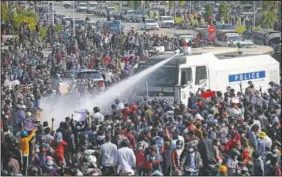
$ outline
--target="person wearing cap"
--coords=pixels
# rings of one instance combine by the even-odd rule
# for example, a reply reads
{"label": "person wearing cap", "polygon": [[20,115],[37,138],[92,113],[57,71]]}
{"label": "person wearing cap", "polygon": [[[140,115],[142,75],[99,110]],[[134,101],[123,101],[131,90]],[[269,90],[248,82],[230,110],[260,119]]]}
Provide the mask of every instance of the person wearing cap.
{"label": "person wearing cap", "polygon": [[262,159],[265,160],[266,156],[267,149],[268,150],[270,150],[272,146],[272,140],[267,136],[265,132],[260,132],[258,136],[259,138],[258,143],[257,150],[260,154]]}
{"label": "person wearing cap", "polygon": [[19,141],[20,147],[21,156],[22,160],[23,169],[22,174],[26,175],[27,172],[28,158],[30,154],[30,142],[33,137],[34,137],[35,133],[37,130],[37,128],[33,129],[29,135],[28,132],[26,130],[22,130],[20,134],[20,138],[21,137]]}
{"label": "person wearing cap", "polygon": [[99,163],[101,167],[102,174],[105,176],[110,176],[115,174],[114,163],[114,161],[113,156],[114,158],[117,152],[117,147],[115,144],[111,143],[111,134],[106,134],[105,140],[106,142],[100,146],[99,150],[100,158],[100,163]]}
{"label": "person wearing cap", "polygon": [[220,165],[219,168],[220,176],[228,176],[227,171],[227,167],[224,165]]}

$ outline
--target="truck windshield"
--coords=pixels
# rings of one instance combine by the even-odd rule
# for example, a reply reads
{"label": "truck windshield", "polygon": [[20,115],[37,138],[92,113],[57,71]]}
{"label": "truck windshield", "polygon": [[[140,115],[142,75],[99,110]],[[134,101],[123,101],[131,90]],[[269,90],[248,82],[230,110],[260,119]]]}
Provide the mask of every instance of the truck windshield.
{"label": "truck windshield", "polygon": [[98,5],[96,4],[91,4],[88,6],[92,7],[96,7]]}
{"label": "truck windshield", "polygon": [[147,80],[149,85],[153,86],[168,87],[175,87],[173,86],[177,85],[178,80],[177,77],[177,68],[175,67],[162,67],[153,72]]}
{"label": "truck windshield", "polygon": [[238,36],[228,36],[227,39],[227,41],[239,41],[240,39],[240,37]]}
{"label": "truck windshield", "polygon": [[102,77],[102,76],[99,72],[95,71],[91,72],[81,72],[77,73],[77,78],[75,79],[101,79]]}
{"label": "truck windshield", "polygon": [[109,11],[114,11],[114,8],[112,7],[106,9]]}
{"label": "truck windshield", "polygon": [[166,20],[173,20],[173,18],[171,17],[164,17],[161,19]]}
{"label": "truck windshield", "polygon": [[79,6],[81,7],[85,7],[86,5],[86,3],[80,3]]}
{"label": "truck windshield", "polygon": [[156,20],[150,19],[151,20],[146,20],[146,23],[156,23]]}

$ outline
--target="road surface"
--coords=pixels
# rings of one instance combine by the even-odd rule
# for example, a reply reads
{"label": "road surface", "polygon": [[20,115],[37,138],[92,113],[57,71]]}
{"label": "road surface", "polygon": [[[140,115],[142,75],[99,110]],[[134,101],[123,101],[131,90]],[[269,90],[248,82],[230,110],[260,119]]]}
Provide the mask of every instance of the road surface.
{"label": "road surface", "polygon": [[[58,14],[62,14],[66,16],[78,18],[76,19],[83,19],[83,20],[88,16],[90,19],[90,21],[106,21],[106,18],[103,18],[95,16],[92,14],[88,14],[85,12],[76,12],[76,10],[73,14],[73,9],[67,9],[62,6],[62,4],[56,3],[54,7],[55,12]],[[194,32],[193,30],[183,30],[171,28],[170,29],[166,28],[161,28],[158,30],[152,30],[148,33],[155,34],[153,33],[161,35],[170,36],[172,37],[175,33],[177,34],[181,34],[185,33],[190,34]],[[136,29],[138,29],[138,23],[124,22],[121,23],[124,25],[124,30],[125,32],[129,31],[130,28],[133,27]],[[145,31],[137,30],[140,34],[144,32]]]}

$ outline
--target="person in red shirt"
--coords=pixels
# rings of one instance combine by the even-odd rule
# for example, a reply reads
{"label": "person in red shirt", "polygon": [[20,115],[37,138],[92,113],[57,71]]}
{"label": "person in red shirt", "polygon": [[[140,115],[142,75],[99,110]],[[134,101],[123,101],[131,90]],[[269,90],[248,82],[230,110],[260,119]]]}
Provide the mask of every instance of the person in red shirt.
{"label": "person in red shirt", "polygon": [[239,133],[236,131],[234,131],[233,135],[231,136],[233,136],[231,140],[228,141],[225,147],[225,149],[226,153],[230,148],[231,150],[231,146],[232,148],[235,144],[236,142],[236,144],[240,143],[241,139]]}
{"label": "person in red shirt", "polygon": [[152,166],[153,163],[158,163],[160,162],[156,159],[157,153],[157,151],[152,149],[150,149],[150,153],[146,156],[145,161],[144,167],[145,173],[146,176],[150,176],[152,172],[153,169]]}
{"label": "person in red shirt", "polygon": [[136,167],[137,175],[142,176],[144,172],[145,162],[145,155],[144,151],[145,151],[143,146],[142,143],[138,143],[137,146],[137,150],[135,154],[136,156]]}
{"label": "person in red shirt", "polygon": [[131,127],[129,127],[126,129],[127,133],[126,135],[130,143],[129,146],[131,148],[134,150],[136,149],[136,142],[135,138],[131,132]]}
{"label": "person in red shirt", "polygon": [[51,144],[50,144],[54,151],[54,156],[55,160],[59,166],[63,166],[64,162],[65,164],[64,153],[64,149],[66,145],[67,147],[67,143],[63,140],[62,135],[62,133],[61,132],[57,132],[55,135],[54,140],[51,141]]}

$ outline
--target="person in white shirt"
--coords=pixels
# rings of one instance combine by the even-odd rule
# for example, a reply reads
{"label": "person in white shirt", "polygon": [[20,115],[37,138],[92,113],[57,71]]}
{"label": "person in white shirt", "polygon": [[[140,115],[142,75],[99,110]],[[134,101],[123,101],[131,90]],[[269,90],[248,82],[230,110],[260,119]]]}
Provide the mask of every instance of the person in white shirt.
{"label": "person in white shirt", "polygon": [[119,174],[124,173],[128,173],[129,175],[133,175],[135,174],[134,170],[136,166],[136,157],[133,150],[130,148],[129,147],[129,140],[127,139],[123,139],[121,143],[121,148],[119,149],[118,150],[115,156],[115,165],[119,166],[118,167],[117,172]]}
{"label": "person in white shirt", "polygon": [[100,114],[100,108],[98,107],[94,107],[93,109],[94,113],[92,114],[92,118],[95,123],[96,121],[102,123],[100,122],[104,122],[104,116],[101,112]]}
{"label": "person in white shirt", "polygon": [[114,76],[112,72],[110,71],[112,70],[107,69],[107,71],[105,73],[105,81],[108,87],[113,81],[114,79]]}
{"label": "person in white shirt", "polygon": [[120,110],[124,109],[124,104],[119,101],[121,100],[117,99],[115,101],[116,106],[117,104],[117,109]]}

